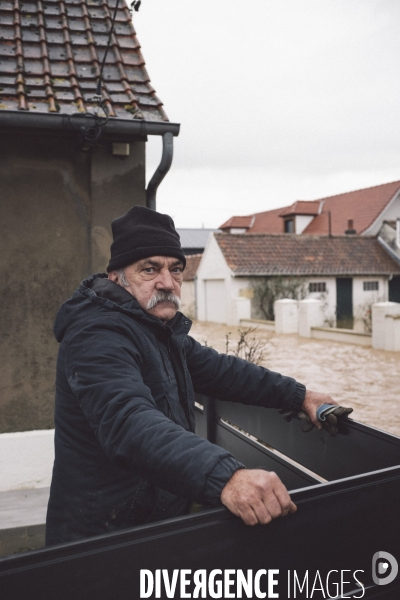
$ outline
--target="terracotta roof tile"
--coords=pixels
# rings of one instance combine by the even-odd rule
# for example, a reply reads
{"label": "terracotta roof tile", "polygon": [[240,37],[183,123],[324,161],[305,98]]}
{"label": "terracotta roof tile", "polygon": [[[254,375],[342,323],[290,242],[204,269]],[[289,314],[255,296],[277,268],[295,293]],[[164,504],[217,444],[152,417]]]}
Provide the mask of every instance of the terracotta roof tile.
{"label": "terracotta roof tile", "polygon": [[283,220],[279,216],[279,215],[283,209],[281,208],[245,216],[233,216],[218,228],[224,230],[235,228],[248,227],[248,233],[252,232],[257,233],[261,232],[264,233],[279,233],[283,232],[284,228]]}
{"label": "terracotta roof tile", "polygon": [[308,234],[328,234],[328,223],[327,212],[331,211],[331,226],[333,235],[340,235],[344,233],[347,228],[349,218],[353,220],[353,226],[357,234],[360,234],[370,227],[379,215],[400,189],[400,181],[396,181],[390,183],[324,198],[319,201],[323,202],[322,214],[318,215],[307,227],[303,233]]}
{"label": "terracotta roof tile", "polygon": [[202,255],[203,254],[196,254],[192,255],[186,256],[186,267],[183,273],[183,281],[190,281],[194,280],[197,271]]}
{"label": "terracotta roof tile", "polygon": [[251,216],[236,216],[232,217],[227,221],[218,228],[222,230],[233,228],[249,228],[251,225],[253,219],[253,215],[249,215]]}
{"label": "terracotta roof tile", "polygon": [[[232,222],[236,223],[236,219],[251,219],[255,217],[252,225],[246,233],[282,233],[284,229],[284,221],[283,216],[296,215],[317,215],[302,233],[307,234],[327,235],[329,232],[327,211],[331,212],[331,231],[333,235],[343,235],[347,228],[348,220],[352,219],[354,228],[357,234],[361,234],[370,227],[400,189],[400,180],[390,183],[345,193],[312,201],[296,201],[293,205],[259,213],[246,217],[232,217],[219,229],[240,225],[228,225]],[[322,205],[322,212],[318,215],[318,209]]]}
{"label": "terracotta roof tile", "polygon": [[231,270],[237,275],[323,275],[327,276],[344,275],[387,275],[400,273],[400,265],[389,256],[375,238],[371,237],[347,236],[308,236],[292,234],[245,234],[233,235],[225,233],[215,233],[215,237]]}
{"label": "terracotta roof tile", "polygon": [[[101,64],[106,47],[116,0],[37,0],[33,2],[0,0],[0,110],[25,110],[33,113],[54,112],[69,114],[94,110],[91,100],[95,92]],[[110,116],[124,119],[141,118],[153,121],[168,120],[161,103],[150,84],[140,47],[125,0],[120,0],[114,30],[103,73],[103,96]]]}
{"label": "terracotta roof tile", "polygon": [[255,218],[254,222],[252,226],[248,231],[248,233],[284,233],[284,220],[279,216],[283,209],[281,208],[276,209],[254,214]]}
{"label": "terracotta roof tile", "polygon": [[297,201],[290,206],[283,209],[279,215],[280,217],[294,215],[317,215],[320,209],[321,203],[320,201]]}

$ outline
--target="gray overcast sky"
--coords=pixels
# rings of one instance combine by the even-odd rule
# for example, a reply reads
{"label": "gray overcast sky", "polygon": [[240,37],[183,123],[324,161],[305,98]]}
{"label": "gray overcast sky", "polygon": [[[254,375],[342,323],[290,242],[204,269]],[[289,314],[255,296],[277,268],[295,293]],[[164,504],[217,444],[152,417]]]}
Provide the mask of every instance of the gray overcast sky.
{"label": "gray overcast sky", "polygon": [[[170,213],[179,227],[217,227],[234,214],[248,214],[289,204],[298,199],[308,200],[400,179],[399,117],[400,99],[400,2],[396,0],[179,0],[142,0],[140,11],[134,13],[133,19],[152,83],[171,121],[181,123],[181,134],[176,138],[173,166],[158,190],[158,211]],[[148,147],[148,178],[160,161],[161,138],[151,138]]]}

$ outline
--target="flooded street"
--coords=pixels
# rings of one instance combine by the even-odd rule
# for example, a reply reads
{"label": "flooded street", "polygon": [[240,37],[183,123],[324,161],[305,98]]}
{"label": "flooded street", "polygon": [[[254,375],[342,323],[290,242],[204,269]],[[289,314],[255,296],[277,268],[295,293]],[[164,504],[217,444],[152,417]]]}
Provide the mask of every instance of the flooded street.
{"label": "flooded street", "polygon": [[[262,343],[265,358],[262,363],[267,368],[295,378],[306,385],[311,390],[329,393],[338,403],[355,409],[351,417],[359,421],[400,436],[400,353],[388,352],[342,343],[320,340],[313,340],[290,335],[277,336],[272,332],[257,330],[252,336]],[[225,352],[226,336],[230,331],[230,346],[233,350],[238,338],[238,327],[195,321],[190,334],[201,343],[212,347],[221,352]]]}

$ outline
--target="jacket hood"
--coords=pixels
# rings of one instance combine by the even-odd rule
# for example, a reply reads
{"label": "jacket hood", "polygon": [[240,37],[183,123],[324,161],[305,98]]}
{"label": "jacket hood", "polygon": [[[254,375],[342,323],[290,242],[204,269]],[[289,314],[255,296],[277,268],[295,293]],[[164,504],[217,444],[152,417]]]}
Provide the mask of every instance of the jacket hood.
{"label": "jacket hood", "polygon": [[98,273],[89,277],[82,282],[72,296],[62,304],[56,316],[54,327],[54,334],[58,342],[62,341],[69,327],[80,320],[93,316],[93,309],[100,311],[115,311],[123,313],[134,319],[144,322],[151,328],[174,331],[181,330],[189,331],[192,322],[179,312],[165,325],[157,318],[150,315],[143,310],[137,301],[129,292],[119,285],[108,279],[108,275],[104,273]]}

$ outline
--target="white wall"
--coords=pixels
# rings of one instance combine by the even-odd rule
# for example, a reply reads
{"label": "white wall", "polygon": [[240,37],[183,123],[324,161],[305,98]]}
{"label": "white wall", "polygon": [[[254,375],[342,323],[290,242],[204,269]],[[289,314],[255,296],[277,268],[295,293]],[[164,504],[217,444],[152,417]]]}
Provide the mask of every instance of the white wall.
{"label": "white wall", "polygon": [[[232,274],[224,258],[221,250],[215,239],[214,234],[210,234],[197,273],[196,297],[197,303],[197,319],[207,321],[207,302],[211,303],[210,295],[211,285],[206,282],[217,281],[223,282],[223,289],[220,288],[223,298],[223,302],[227,303],[230,296],[230,290]],[[209,292],[207,301],[207,285]],[[228,308],[226,308],[226,314],[228,314]]]}
{"label": "white wall", "polygon": [[336,326],[336,278],[332,277],[314,277],[312,278],[308,277],[304,279],[307,291],[309,288],[309,283],[325,282],[326,286],[326,293],[317,292],[309,293],[308,291],[306,298],[322,300],[323,304],[324,324],[327,326]]}
{"label": "white wall", "polygon": [[[353,303],[354,325],[354,330],[362,332],[364,331],[363,315],[365,318],[367,310],[371,310],[372,304],[379,302],[387,301],[388,297],[388,278],[380,276],[381,277],[353,277]],[[363,286],[364,282],[371,282],[374,281],[379,281],[379,289],[376,291],[364,291]]]}
{"label": "white wall", "polygon": [[33,431],[0,434],[0,491],[38,488],[50,486],[54,459],[54,430],[39,430]]}
{"label": "white wall", "polygon": [[197,318],[200,320],[223,323],[231,325],[240,325],[240,319],[251,318],[251,301],[243,291],[251,287],[248,278],[239,277],[235,278],[233,273],[227,264],[220,248],[213,234],[210,234],[201,262],[197,271],[196,297],[197,301]]}
{"label": "white wall", "polygon": [[306,215],[296,215],[295,218],[295,233],[297,234],[301,234],[314,218],[314,216]]}
{"label": "white wall", "polygon": [[191,281],[183,281],[181,289],[181,312],[191,319],[196,319],[195,290],[195,281],[193,280]]}
{"label": "white wall", "polygon": [[205,279],[204,282],[205,310],[205,320],[210,322],[223,323],[227,323],[228,319],[228,306],[229,302],[226,290],[229,284],[229,280],[221,279]]}

